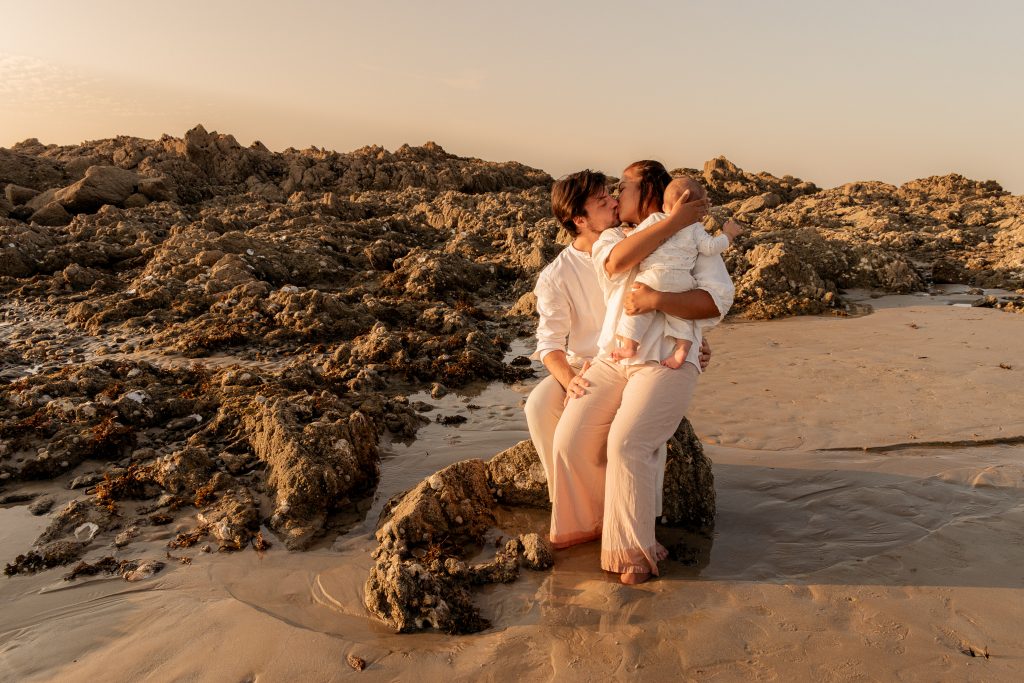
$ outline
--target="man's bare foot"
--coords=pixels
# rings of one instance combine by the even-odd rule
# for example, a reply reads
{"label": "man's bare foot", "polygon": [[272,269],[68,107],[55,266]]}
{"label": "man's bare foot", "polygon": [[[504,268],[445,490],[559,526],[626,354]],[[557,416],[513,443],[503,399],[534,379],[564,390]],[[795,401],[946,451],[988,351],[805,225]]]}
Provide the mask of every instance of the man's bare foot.
{"label": "man's bare foot", "polygon": [[685,361],[693,342],[684,340],[677,342],[672,355],[664,359],[661,364],[672,369],[679,369]]}
{"label": "man's bare foot", "polygon": [[642,583],[650,579],[652,573],[648,572],[629,572],[620,574],[620,583],[627,585],[634,585]]}

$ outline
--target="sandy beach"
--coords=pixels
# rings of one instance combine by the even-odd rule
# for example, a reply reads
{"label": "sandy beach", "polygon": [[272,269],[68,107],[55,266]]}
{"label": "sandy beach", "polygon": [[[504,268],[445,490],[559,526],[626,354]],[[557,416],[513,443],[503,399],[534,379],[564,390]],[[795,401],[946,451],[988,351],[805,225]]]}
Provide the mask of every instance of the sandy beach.
{"label": "sandy beach", "polygon": [[[414,442],[387,444],[374,506],[348,532],[305,553],[288,553],[279,545],[264,553],[206,554],[194,548],[178,552],[165,570],[147,582],[127,583],[119,577],[62,581],[63,569],[1,581],[0,678],[13,681],[170,680],[211,681],[364,680],[781,680],[785,681],[932,680],[1014,681],[1024,662],[1024,641],[1018,629],[1024,610],[1024,427],[1019,376],[1024,352],[1024,317],[966,306],[889,307],[859,318],[805,317],[769,322],[730,322],[713,331],[714,365],[701,381],[691,419],[713,462],[719,501],[716,528],[696,567],[666,561],[660,579],[629,588],[599,571],[595,543],[558,553],[552,571],[526,573],[514,584],[485,587],[477,602],[494,627],[476,635],[393,634],[364,611],[361,595],[371,560],[373,524],[384,500],[453,460],[491,455],[527,437],[520,405],[533,383],[489,385],[434,401],[443,411],[468,417],[461,427],[425,426]],[[5,562],[46,524],[18,507],[0,509]],[[156,527],[132,551],[161,557],[173,529]],[[546,515],[537,510],[503,522],[543,531]],[[365,659],[368,668],[357,673],[344,661],[349,653]],[[96,548],[85,559],[110,552]]]}

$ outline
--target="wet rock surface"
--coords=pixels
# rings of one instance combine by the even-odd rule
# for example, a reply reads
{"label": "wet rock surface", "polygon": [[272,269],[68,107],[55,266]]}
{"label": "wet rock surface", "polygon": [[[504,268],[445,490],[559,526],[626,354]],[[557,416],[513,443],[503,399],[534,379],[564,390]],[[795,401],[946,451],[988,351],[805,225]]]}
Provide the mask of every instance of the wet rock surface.
{"label": "wet rock surface", "polygon": [[[191,521],[192,530],[178,535],[191,539],[186,546],[208,537],[223,550],[239,550],[252,541],[263,523],[281,535],[288,548],[305,548],[322,530],[330,512],[350,508],[372,492],[378,478],[379,437],[386,429],[384,414],[416,420],[414,411],[403,403],[357,394],[338,395],[324,388],[314,392],[293,389],[292,373],[265,374],[234,369],[214,371],[200,367],[163,369],[145,362],[108,359],[25,377],[7,385],[0,406],[0,433],[3,439],[0,468],[5,486],[35,479],[68,478],[70,488],[81,495],[56,512],[38,539],[24,567],[43,568],[59,557],[74,560],[79,555],[47,548],[55,542],[74,540],[81,551],[93,544],[129,545],[142,527]],[[85,461],[94,461],[102,471],[71,476]],[[33,504],[33,513],[44,514],[53,501],[44,498]]]}
{"label": "wet rock surface", "polygon": [[[531,442],[525,440],[488,460],[463,460],[438,471],[387,504],[375,535],[380,545],[374,552],[375,562],[365,586],[364,601],[368,610],[399,633],[431,628],[450,633],[470,633],[489,628],[489,622],[472,603],[472,587],[485,584],[508,583],[519,577],[520,566],[539,571],[552,567],[555,561],[554,552],[546,537],[546,528],[513,534],[502,528],[502,510],[519,507],[549,507],[546,478]],[[708,536],[714,525],[715,497],[712,467],[688,420],[684,418],[668,445],[662,524]],[[497,550],[492,559],[473,563],[466,556],[497,533]],[[673,554],[677,556],[700,552],[681,541]]]}

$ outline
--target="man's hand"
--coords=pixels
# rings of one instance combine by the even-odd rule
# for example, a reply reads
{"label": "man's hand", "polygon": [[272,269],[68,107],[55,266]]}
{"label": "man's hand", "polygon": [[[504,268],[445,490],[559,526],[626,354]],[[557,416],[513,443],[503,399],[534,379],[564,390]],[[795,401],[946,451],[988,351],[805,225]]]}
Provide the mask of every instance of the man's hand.
{"label": "man's hand", "polygon": [[627,292],[624,300],[623,309],[627,315],[637,315],[651,311],[656,310],[657,306],[657,297],[659,292],[642,283],[633,283],[631,290]]}
{"label": "man's hand", "polygon": [[707,338],[702,338],[702,343],[699,352],[699,362],[702,371],[706,370],[710,362],[711,356],[711,348]]}
{"label": "man's hand", "polygon": [[583,378],[583,374],[588,370],[591,365],[589,360],[584,362],[579,373],[574,376],[566,388],[566,393],[563,402],[563,407],[567,405],[571,399],[582,397],[586,392],[586,388],[590,385],[589,381]]}

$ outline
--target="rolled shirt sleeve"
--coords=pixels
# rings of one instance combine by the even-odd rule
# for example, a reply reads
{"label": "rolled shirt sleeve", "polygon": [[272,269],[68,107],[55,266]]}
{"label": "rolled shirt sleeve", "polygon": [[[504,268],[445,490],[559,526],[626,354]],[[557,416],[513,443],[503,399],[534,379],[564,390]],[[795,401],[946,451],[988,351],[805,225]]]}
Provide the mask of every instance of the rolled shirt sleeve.
{"label": "rolled shirt sleeve", "polygon": [[614,247],[625,238],[624,232],[619,228],[610,228],[602,232],[592,248],[592,258],[594,267],[597,273],[598,279],[607,299],[609,292],[613,287],[633,274],[629,271],[625,271],[611,275],[606,272],[605,265]]}
{"label": "rolled shirt sleeve", "polygon": [[544,357],[552,351],[566,351],[571,323],[571,303],[567,294],[542,272],[533,291],[537,297],[537,310],[539,319],[536,336],[538,345],[530,358],[543,362]]}
{"label": "rolled shirt sleeve", "polygon": [[702,328],[713,326],[723,319],[733,304],[735,293],[735,287],[723,260],[720,255],[701,255],[697,257],[693,272],[698,288],[708,292],[712,297],[719,311],[719,316],[698,321]]}

